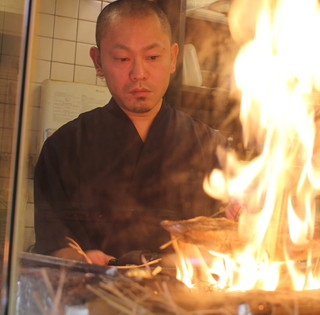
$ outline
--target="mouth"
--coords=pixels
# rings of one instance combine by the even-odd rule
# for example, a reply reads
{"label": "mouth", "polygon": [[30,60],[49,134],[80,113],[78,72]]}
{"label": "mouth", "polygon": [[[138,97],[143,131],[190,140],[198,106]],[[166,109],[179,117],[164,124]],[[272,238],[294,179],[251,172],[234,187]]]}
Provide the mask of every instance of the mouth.
{"label": "mouth", "polygon": [[151,92],[149,89],[145,88],[134,88],[129,91],[129,95],[130,94],[135,97],[144,97],[148,96]]}

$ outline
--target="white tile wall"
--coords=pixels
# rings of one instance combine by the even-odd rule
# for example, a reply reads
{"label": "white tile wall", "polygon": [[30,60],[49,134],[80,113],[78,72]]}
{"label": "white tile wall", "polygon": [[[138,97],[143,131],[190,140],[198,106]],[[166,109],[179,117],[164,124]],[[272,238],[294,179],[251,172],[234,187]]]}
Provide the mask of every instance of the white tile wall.
{"label": "white tile wall", "polygon": [[74,70],[75,66],[72,64],[66,64],[57,62],[53,62],[52,64],[51,71],[51,79],[56,80],[71,81],[75,81],[73,80],[74,76]]}
{"label": "white tile wall", "polygon": [[57,16],[55,19],[54,32],[54,38],[62,39],[67,40],[74,41],[76,40],[77,28],[78,21],[75,19],[70,18],[66,17],[61,17]]}
{"label": "white tile wall", "polygon": [[33,208],[33,204],[31,203],[27,203],[27,205],[25,215],[25,227],[32,227],[34,222],[33,215],[34,211]]}
{"label": "white tile wall", "polygon": [[54,22],[54,15],[50,14],[40,13],[39,16],[39,22],[38,31],[38,35],[43,36],[51,37],[53,36]]}
{"label": "white tile wall", "polygon": [[30,178],[27,182],[28,192],[27,196],[27,200],[29,203],[33,203],[34,201],[34,193],[33,195],[34,191],[33,182]]}
{"label": "white tile wall", "polygon": [[24,232],[24,242],[23,247],[24,245],[24,250],[29,251],[32,247],[34,243],[35,239],[35,237],[33,227],[25,227]]}
{"label": "white tile wall", "polygon": [[[29,150],[30,154],[29,161],[29,167],[28,171],[30,176],[28,177],[29,179],[33,179],[34,170],[35,168],[35,164],[38,158],[38,154],[40,153],[39,142],[40,137],[39,130],[35,131],[31,131],[30,133]],[[39,120],[39,111],[38,113],[36,112],[35,114],[38,118]],[[31,194],[28,190],[28,195]]]}
{"label": "white tile wall", "polygon": [[92,61],[89,54],[90,47],[92,47],[92,45],[90,44],[77,43],[76,56],[76,63],[77,65],[92,66]]}
{"label": "white tile wall", "polygon": [[[95,29],[97,17],[103,7],[113,1],[97,0],[39,0],[39,21],[37,33],[37,52],[36,56],[38,60],[36,64],[35,75],[35,82],[40,83],[46,79],[52,79],[83,82],[91,84],[104,85],[105,82],[96,77],[94,67],[89,54],[89,50],[91,46],[95,45]],[[50,62],[48,65],[44,61]],[[73,71],[72,75],[69,71]]]}
{"label": "white tile wall", "polygon": [[95,44],[95,29],[96,23],[94,22],[82,20],[79,20],[78,27],[77,41],[79,42],[86,43]]}
{"label": "white tile wall", "polygon": [[[40,99],[41,87],[41,83],[37,82],[34,82],[32,85],[31,104],[33,104],[33,108],[37,109],[37,110],[39,109],[39,105],[38,103]],[[38,125],[39,121],[38,120],[38,116],[35,116],[35,118],[31,120],[31,130],[38,130]],[[34,117],[33,115],[32,117]],[[49,64],[50,66],[50,63]]]}
{"label": "white tile wall", "polygon": [[[78,16],[79,0],[56,0],[56,15],[64,16],[66,17],[77,18]],[[44,1],[46,0],[41,0]]]}
{"label": "white tile wall", "polygon": [[[51,61],[37,60],[36,59],[35,65],[36,70],[35,68],[36,74],[35,72],[34,80],[36,83],[40,83],[49,78],[50,76]],[[40,100],[35,105],[35,106],[39,106]]]}
{"label": "white tile wall", "polygon": [[87,20],[95,22],[98,15],[101,10],[102,3],[100,2],[102,1],[94,0],[89,0],[91,1],[85,0],[80,0],[80,6],[79,15],[79,19]]}
{"label": "white tile wall", "polygon": [[43,60],[51,60],[52,52],[52,46],[53,40],[52,38],[44,37],[39,36],[37,40],[37,58]]}
{"label": "white tile wall", "polygon": [[95,81],[96,77],[96,73],[95,69],[91,68],[92,67],[80,66],[76,65],[75,68],[75,73],[74,80],[75,82],[91,84]]}
{"label": "white tile wall", "polygon": [[53,39],[53,43],[52,60],[58,62],[65,63],[74,64],[75,50],[76,46],[76,42],[57,39]]}
{"label": "white tile wall", "polygon": [[53,14],[55,13],[55,4],[56,0],[41,0],[40,3],[40,12],[44,13]]}

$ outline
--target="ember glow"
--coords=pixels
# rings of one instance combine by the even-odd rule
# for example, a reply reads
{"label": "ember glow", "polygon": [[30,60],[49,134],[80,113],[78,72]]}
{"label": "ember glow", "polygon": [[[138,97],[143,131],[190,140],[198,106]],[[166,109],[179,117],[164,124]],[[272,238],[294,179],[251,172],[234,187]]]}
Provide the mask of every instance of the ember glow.
{"label": "ember glow", "polygon": [[253,289],[274,290],[282,286],[283,275],[287,278],[285,286],[295,290],[320,289],[319,257],[320,253],[320,243],[313,239],[316,215],[315,198],[320,192],[319,140],[316,140],[315,112],[318,105],[315,95],[319,95],[320,85],[320,42],[317,37],[320,32],[320,10],[318,0],[262,0],[255,19],[254,36],[243,45],[237,57],[234,68],[236,84],[241,92],[241,111],[240,116],[243,128],[243,138],[246,146],[256,146],[260,152],[258,156],[249,162],[240,161],[235,153],[221,151],[219,155],[224,166],[222,171],[214,170],[204,184],[205,191],[213,197],[228,202],[235,200],[242,205],[242,212],[239,219],[239,237],[247,244],[243,251],[224,254],[209,251],[204,255],[199,248],[194,245],[175,244],[176,250],[180,254],[179,277],[190,287],[198,281],[207,281],[219,289],[238,290],[248,290]]}

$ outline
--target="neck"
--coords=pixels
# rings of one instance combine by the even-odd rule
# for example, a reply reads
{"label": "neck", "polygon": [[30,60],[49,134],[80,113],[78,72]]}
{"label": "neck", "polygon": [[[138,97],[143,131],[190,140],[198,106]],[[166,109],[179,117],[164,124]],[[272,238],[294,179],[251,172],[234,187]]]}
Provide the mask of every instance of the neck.
{"label": "neck", "polygon": [[134,125],[139,135],[144,143],[146,139],[150,128],[154,119],[159,111],[162,103],[160,103],[160,104],[156,106],[149,111],[144,113],[136,113],[128,111],[123,109],[123,110],[132,122]]}

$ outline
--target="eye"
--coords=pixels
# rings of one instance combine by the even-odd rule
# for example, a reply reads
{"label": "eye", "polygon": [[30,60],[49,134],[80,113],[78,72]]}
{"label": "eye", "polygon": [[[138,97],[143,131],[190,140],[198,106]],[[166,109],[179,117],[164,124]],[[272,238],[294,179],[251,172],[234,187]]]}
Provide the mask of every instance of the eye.
{"label": "eye", "polygon": [[123,63],[124,62],[128,61],[130,59],[127,57],[114,57],[114,59],[115,61]]}
{"label": "eye", "polygon": [[157,59],[161,56],[158,55],[152,55],[154,56],[149,56],[148,59],[152,60],[156,60]]}

